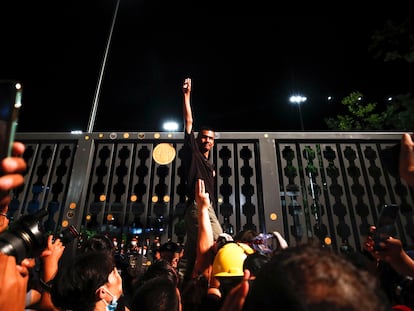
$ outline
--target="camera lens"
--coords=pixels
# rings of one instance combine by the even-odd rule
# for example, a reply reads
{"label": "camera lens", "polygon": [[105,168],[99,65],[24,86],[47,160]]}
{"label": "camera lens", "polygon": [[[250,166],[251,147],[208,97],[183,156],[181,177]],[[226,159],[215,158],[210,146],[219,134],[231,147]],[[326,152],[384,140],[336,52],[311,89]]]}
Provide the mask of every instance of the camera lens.
{"label": "camera lens", "polygon": [[[47,236],[45,233],[41,224],[41,219],[49,214],[46,209],[41,209],[35,213],[22,216],[10,225],[8,229],[0,234],[0,253],[2,253],[16,257],[16,262],[19,263],[25,258],[33,258],[38,257],[47,245]],[[65,246],[79,236],[79,233],[73,225],[63,230],[54,237],[60,239]]]}
{"label": "camera lens", "polygon": [[14,256],[16,258],[16,262],[19,263],[25,258],[31,258],[39,256],[43,249],[46,241],[40,225],[40,219],[47,215],[47,210],[40,210],[34,214],[24,215],[15,222],[11,224],[7,231],[2,232],[0,235],[0,252],[5,254]]}

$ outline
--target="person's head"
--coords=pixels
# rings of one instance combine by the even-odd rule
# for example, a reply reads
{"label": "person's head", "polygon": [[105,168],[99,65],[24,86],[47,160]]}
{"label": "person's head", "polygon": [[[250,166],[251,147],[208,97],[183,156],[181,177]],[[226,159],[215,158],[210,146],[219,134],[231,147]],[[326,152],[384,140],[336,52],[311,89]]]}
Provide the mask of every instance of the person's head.
{"label": "person's head", "polygon": [[161,255],[159,249],[160,248],[156,248],[153,252],[153,260],[156,261],[160,260],[161,259]]}
{"label": "person's head", "polygon": [[249,244],[251,247],[253,244],[254,240],[258,235],[259,233],[254,230],[250,229],[246,230],[239,231],[235,236],[234,239],[236,242],[240,242]]}
{"label": "person's head", "polygon": [[51,289],[51,297],[53,304],[57,307],[64,309],[69,309],[75,311],[92,311],[98,303],[106,305],[115,305],[120,297],[123,293],[122,286],[122,280],[115,266],[113,257],[106,251],[104,252],[92,251],[83,253],[76,254],[74,258],[66,264],[60,267],[54,279],[54,283]]}
{"label": "person's head", "polygon": [[113,254],[115,250],[115,246],[112,240],[107,236],[103,234],[97,234],[95,235],[90,237],[86,240],[83,243],[81,247],[81,252],[100,251],[107,251]]}
{"label": "person's head", "polygon": [[167,261],[168,262],[173,266],[171,267],[177,268],[178,266],[178,261],[179,263],[181,249],[177,243],[170,241],[168,241],[160,246],[159,250],[160,254],[160,258]]}
{"label": "person's head", "polygon": [[262,267],[265,264],[269,261],[270,257],[270,255],[266,255],[257,251],[252,254],[247,255],[247,256],[243,263],[243,272],[246,268],[247,269],[251,272],[250,273],[251,278],[255,278],[255,277]]}
{"label": "person's head", "polygon": [[253,249],[252,249],[246,244],[240,243],[240,244],[233,242],[228,242],[221,247],[217,252],[214,258],[212,268],[212,273],[213,277],[219,281],[220,285],[220,292],[222,293],[223,297],[227,295],[230,290],[239,283],[243,277],[244,273],[243,267],[244,261],[248,255],[253,253]]}
{"label": "person's head", "polygon": [[208,152],[214,147],[215,135],[215,131],[209,127],[202,127],[198,133],[197,138],[198,145],[201,152],[204,153]]}
{"label": "person's head", "polygon": [[168,278],[161,276],[157,276],[147,280],[138,287],[133,295],[132,302],[130,308],[131,311],[181,311],[181,301],[178,289]]}
{"label": "person's head", "polygon": [[244,311],[257,310],[271,310],[276,305],[284,306],[283,310],[302,311],[322,311],[329,310],[348,311],[365,310],[376,311],[389,310],[388,300],[379,286],[378,279],[368,272],[357,267],[343,257],[326,248],[312,245],[299,245],[294,247],[289,247],[274,254],[270,260],[258,272],[255,279],[251,284],[243,309]]}
{"label": "person's head", "polygon": [[137,247],[138,245],[138,238],[136,237],[132,237],[130,243],[130,247],[133,248]]}
{"label": "person's head", "polygon": [[134,292],[131,311],[138,310],[152,310],[156,311],[167,310],[181,310],[181,305],[180,292],[178,288],[179,282],[179,278],[177,272],[167,260],[160,259],[149,266],[140,278],[137,286],[137,290]]}
{"label": "person's head", "polygon": [[179,283],[179,278],[177,273],[174,267],[167,261],[163,259],[160,259],[150,265],[141,277],[139,281],[139,285],[145,282],[150,279],[161,276],[166,278],[170,280],[174,285],[175,283],[177,287]]}

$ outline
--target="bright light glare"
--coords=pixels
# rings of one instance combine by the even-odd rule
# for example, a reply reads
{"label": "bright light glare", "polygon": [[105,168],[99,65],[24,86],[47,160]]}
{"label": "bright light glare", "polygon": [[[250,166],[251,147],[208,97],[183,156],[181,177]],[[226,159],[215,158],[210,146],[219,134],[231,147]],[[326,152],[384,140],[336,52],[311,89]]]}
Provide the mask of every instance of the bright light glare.
{"label": "bright light glare", "polygon": [[169,122],[165,122],[163,125],[164,130],[169,131],[177,131],[178,129],[178,123],[173,121],[167,121]]}
{"label": "bright light glare", "polygon": [[292,103],[301,104],[301,103],[306,101],[307,99],[307,97],[299,95],[294,95],[290,97],[289,100]]}

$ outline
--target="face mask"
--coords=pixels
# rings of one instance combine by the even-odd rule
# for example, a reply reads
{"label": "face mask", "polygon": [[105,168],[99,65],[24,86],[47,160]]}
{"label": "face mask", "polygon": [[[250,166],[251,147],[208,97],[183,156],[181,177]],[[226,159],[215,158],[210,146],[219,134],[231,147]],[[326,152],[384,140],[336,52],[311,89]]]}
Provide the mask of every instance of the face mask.
{"label": "face mask", "polygon": [[138,245],[137,244],[137,242],[135,241],[131,241],[131,245],[134,246]]}
{"label": "face mask", "polygon": [[115,311],[117,307],[118,304],[117,299],[110,291],[105,288],[103,289],[112,297],[112,301],[108,304],[105,299],[102,299],[104,302],[106,306],[106,310],[109,311]]}

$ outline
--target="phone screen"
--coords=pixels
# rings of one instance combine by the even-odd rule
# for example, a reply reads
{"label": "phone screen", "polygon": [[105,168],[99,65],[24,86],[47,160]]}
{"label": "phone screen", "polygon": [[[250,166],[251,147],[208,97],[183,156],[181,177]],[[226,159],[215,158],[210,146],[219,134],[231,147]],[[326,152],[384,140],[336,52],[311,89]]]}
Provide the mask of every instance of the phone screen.
{"label": "phone screen", "polygon": [[21,83],[17,81],[11,80],[0,80],[0,159],[11,155],[12,146],[17,126],[19,111],[21,107],[22,87]]}

